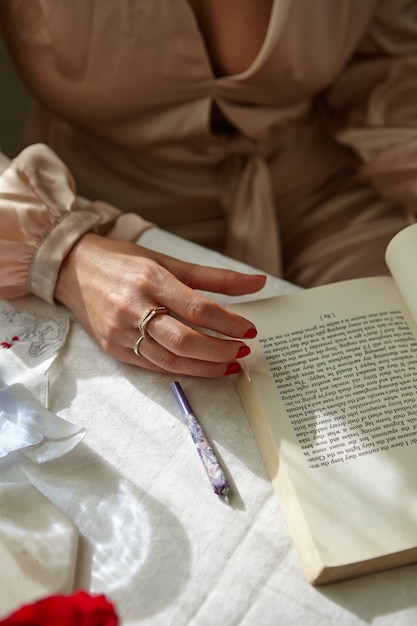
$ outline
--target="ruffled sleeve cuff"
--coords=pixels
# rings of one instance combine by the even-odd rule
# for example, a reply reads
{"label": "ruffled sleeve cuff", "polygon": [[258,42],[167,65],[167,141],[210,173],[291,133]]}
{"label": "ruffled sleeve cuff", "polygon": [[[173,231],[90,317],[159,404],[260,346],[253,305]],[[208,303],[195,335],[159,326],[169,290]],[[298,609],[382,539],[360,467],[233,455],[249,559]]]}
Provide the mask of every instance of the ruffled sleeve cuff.
{"label": "ruffled sleeve cuff", "polygon": [[69,171],[53,151],[43,144],[37,144],[27,148],[14,159],[0,178],[0,297],[11,298],[22,296],[30,292],[49,302],[54,303],[53,295],[60,267],[65,257],[79,238],[91,231],[118,239],[134,240],[138,235],[152,225],[137,216],[131,216],[130,220],[113,206],[101,201],[89,202],[77,197],[74,181]]}

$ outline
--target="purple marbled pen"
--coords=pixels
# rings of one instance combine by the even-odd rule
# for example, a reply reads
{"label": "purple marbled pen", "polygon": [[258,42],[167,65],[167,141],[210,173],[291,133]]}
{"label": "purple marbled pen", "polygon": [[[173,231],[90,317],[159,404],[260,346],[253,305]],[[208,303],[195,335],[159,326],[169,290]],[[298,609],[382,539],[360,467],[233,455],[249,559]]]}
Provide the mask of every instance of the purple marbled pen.
{"label": "purple marbled pen", "polygon": [[189,403],[179,382],[172,382],[171,388],[175,396],[186,424],[193,440],[211,484],[214,492],[226,499],[229,492],[229,485],[212,448],[209,443],[205,434]]}

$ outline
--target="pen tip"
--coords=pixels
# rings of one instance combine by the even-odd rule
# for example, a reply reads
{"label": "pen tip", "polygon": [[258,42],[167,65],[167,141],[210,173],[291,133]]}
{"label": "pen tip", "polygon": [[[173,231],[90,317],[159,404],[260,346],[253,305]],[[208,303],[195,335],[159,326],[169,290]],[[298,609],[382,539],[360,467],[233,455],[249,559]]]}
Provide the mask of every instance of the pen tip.
{"label": "pen tip", "polygon": [[214,486],[214,492],[218,495],[225,499],[227,499],[229,494],[230,484],[226,483],[219,486]]}

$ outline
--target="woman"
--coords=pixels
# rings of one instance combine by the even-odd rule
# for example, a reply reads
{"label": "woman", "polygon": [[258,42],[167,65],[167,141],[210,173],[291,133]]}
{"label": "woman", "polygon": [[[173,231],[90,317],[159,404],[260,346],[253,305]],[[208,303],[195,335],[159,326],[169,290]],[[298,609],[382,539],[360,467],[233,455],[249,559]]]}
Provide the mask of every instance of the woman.
{"label": "woman", "polygon": [[[27,147],[4,172],[0,185],[0,232],[4,232],[0,296],[11,297],[30,291],[46,299],[65,303],[102,347],[120,360],[156,370],[210,376],[239,371],[237,359],[249,352],[244,338],[256,334],[251,322],[236,317],[194,292],[199,289],[238,294],[256,291],[265,283],[262,275],[247,276],[188,265],[131,243],[152,223],[305,286],[362,275],[385,273],[384,250],[388,240],[414,217],[417,192],[415,188],[417,102],[417,18],[415,4],[404,0],[233,0],[130,0],[94,3],[47,0],[4,0],[0,5],[0,21],[12,56],[35,101],[24,139]],[[177,318],[233,338],[228,340],[203,335]],[[136,325],[142,320],[140,337]]]}

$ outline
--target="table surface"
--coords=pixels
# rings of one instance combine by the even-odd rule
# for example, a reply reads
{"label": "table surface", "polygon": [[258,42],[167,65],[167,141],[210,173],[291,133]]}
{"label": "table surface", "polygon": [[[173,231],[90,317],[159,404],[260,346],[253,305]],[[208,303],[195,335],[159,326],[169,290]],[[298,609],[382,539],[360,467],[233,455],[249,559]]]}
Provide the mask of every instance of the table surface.
{"label": "table surface", "polygon": [[[76,574],[76,586],[107,595],[115,604],[123,625],[227,625],[282,626],[297,624],[305,626],[371,624],[381,626],[417,624],[417,566],[409,566],[325,587],[313,588],[306,580],[280,508],[232,378],[213,380],[178,377],[220,459],[231,484],[231,495],[228,503],[213,494],[170,388],[173,377],[147,372],[118,362],[104,354],[73,320],[66,340],[48,371],[49,407],[56,415],[87,428],[86,438],[74,450],[59,459],[38,466],[23,457],[7,459],[0,462],[0,481],[30,481],[76,524],[81,535]],[[247,270],[245,266],[153,229],[140,238],[142,243],[183,258],[207,264]],[[29,297],[12,303],[18,309],[64,316],[68,313]],[[292,291],[292,285],[271,277],[259,297]],[[229,299],[212,296],[224,304]]]}

